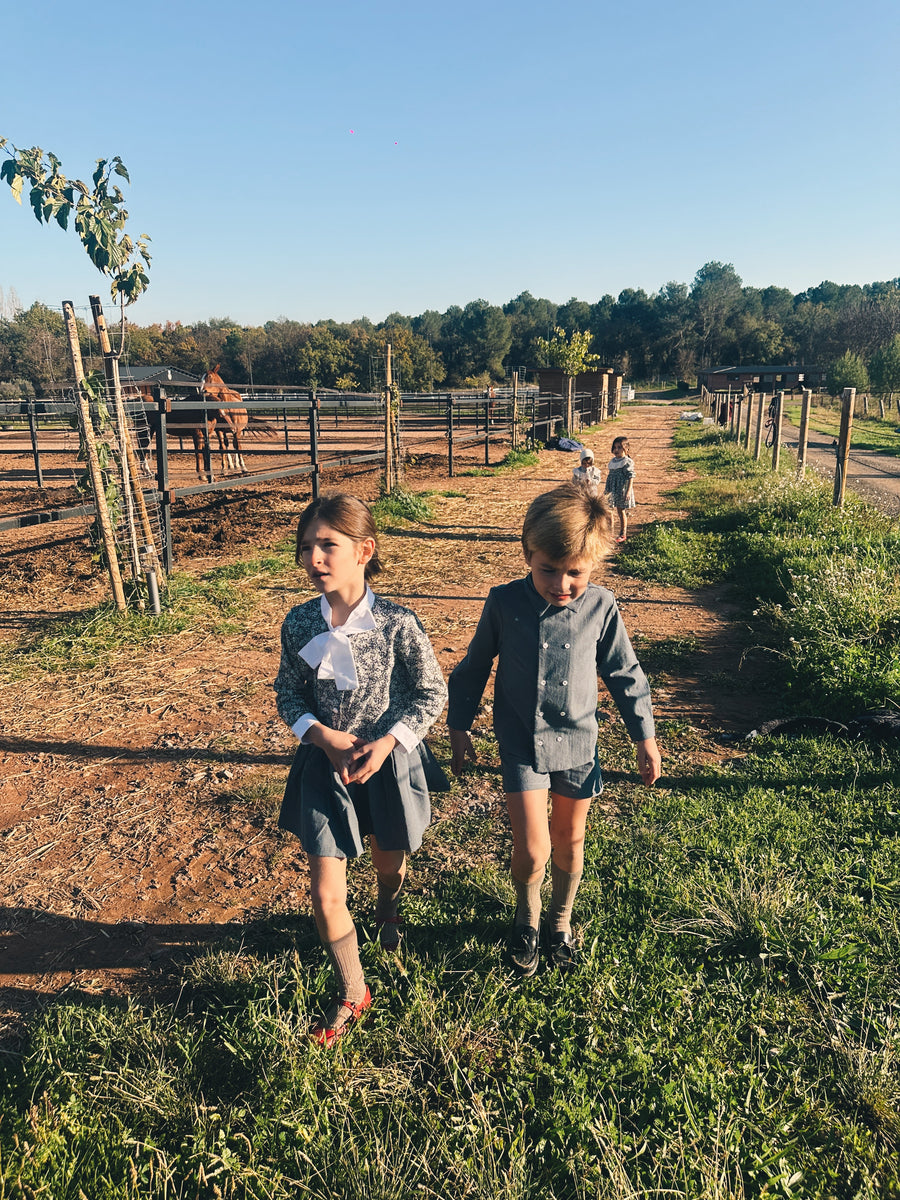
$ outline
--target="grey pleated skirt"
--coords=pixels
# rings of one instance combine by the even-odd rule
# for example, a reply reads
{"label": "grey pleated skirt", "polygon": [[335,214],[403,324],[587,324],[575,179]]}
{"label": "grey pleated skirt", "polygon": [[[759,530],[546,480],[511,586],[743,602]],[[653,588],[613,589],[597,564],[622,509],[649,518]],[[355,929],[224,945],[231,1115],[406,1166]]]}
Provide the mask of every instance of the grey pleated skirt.
{"label": "grey pleated skirt", "polygon": [[414,852],[421,845],[424,832],[431,820],[429,791],[448,791],[450,785],[442,769],[423,741],[410,754],[396,747],[378,772],[364,784],[343,784],[325,753],[317,747],[301,744],[297,749],[288,778],[279,818],[279,827],[296,833],[306,853],[324,857],[351,858],[362,856],[365,849],[363,837],[373,834],[381,850]]}

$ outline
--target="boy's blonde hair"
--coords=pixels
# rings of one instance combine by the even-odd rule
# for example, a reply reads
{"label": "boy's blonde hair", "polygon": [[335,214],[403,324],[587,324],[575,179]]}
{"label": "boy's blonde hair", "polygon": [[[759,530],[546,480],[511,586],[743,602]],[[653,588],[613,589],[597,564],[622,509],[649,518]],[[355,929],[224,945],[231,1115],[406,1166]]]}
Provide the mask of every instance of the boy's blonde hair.
{"label": "boy's blonde hair", "polygon": [[593,495],[586,489],[574,483],[568,483],[537,497],[528,508],[523,525],[522,544],[527,559],[533,551],[539,551],[553,561],[575,558],[588,558],[596,562],[608,555],[611,549],[612,513],[604,496]]}

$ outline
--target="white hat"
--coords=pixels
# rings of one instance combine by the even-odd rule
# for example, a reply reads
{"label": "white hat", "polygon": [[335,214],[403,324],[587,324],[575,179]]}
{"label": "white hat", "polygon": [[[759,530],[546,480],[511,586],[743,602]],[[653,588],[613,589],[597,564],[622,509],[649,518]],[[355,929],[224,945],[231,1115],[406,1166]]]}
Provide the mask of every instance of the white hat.
{"label": "white hat", "polygon": [[593,451],[589,448],[584,448],[581,452],[580,457],[580,461],[583,462],[588,460],[593,461],[594,457]]}

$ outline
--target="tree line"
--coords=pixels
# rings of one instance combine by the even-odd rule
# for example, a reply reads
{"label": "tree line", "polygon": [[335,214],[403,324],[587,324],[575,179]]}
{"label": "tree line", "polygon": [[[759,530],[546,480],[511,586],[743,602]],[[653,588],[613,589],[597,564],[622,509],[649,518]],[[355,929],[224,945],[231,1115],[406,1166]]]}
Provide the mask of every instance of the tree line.
{"label": "tree line", "polygon": [[[508,377],[512,370],[548,365],[547,349],[555,337],[587,334],[591,353],[632,380],[677,379],[693,382],[699,369],[722,365],[791,363],[835,368],[841,361],[854,377],[838,382],[900,390],[900,278],[860,285],[825,282],[796,294],[785,288],[745,286],[732,265],[713,261],[699,268],[691,284],[670,282],[653,294],[630,288],[592,302],[573,298],[562,304],[524,292],[500,307],[479,299],[439,312],[431,309],[414,316],[394,312],[377,324],[364,317],[345,323],[329,320],[307,323],[281,318],[247,328],[227,317],[192,323],[125,324],[123,362],[135,366],[166,365],[199,374],[218,363],[229,383],[368,390],[378,382],[373,366],[383,357],[386,342],[392,343],[395,370],[405,391],[429,391],[444,387],[482,387]],[[61,313],[37,302],[24,311],[0,294],[0,394],[46,394],[69,379],[68,356]],[[97,347],[92,328],[79,325],[83,357],[96,361]]]}

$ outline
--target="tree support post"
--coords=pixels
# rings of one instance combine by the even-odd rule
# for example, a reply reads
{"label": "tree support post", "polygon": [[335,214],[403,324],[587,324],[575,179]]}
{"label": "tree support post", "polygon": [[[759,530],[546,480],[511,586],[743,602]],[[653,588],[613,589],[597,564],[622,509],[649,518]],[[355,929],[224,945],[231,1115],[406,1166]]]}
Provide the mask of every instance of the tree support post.
{"label": "tree support post", "polygon": [[126,611],[126,603],[113,532],[106,498],[105,483],[100,465],[88,399],[84,386],[84,374],[73,302],[63,301],[62,308],[75,381],[76,410],[84,440],[97,518],[106,555],[114,601],[118,611]]}
{"label": "tree support post", "polygon": [[448,475],[452,479],[454,471],[454,446],[453,423],[453,403],[452,394],[448,392],[446,403],[447,434],[448,444]]}
{"label": "tree support post", "polygon": [[840,432],[837,449],[837,463],[835,472],[833,498],[833,505],[838,507],[842,506],[844,498],[846,485],[846,470],[849,457],[855,404],[856,388],[849,387],[843,390]]}
{"label": "tree support post", "polygon": [[[141,561],[149,553],[156,555],[155,541],[140,482],[140,472],[133,449],[131,436],[125,415],[117,357],[113,352],[99,296],[90,296],[89,300],[104,362],[104,368],[108,386],[114,395],[120,446],[124,459],[123,481],[129,502],[132,493],[138,512],[144,547],[144,553],[137,548],[136,536],[132,536],[132,564],[136,579],[146,570]],[[158,581],[165,587],[165,570],[157,565],[155,569]]]}

